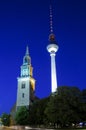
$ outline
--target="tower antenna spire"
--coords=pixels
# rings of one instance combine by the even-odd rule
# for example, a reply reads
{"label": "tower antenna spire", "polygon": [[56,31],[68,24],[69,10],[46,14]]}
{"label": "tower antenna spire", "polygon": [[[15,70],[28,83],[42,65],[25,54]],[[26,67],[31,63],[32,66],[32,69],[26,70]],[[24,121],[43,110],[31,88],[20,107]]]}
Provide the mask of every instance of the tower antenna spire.
{"label": "tower antenna spire", "polygon": [[52,7],[51,0],[50,2],[50,33],[53,33],[53,18]]}

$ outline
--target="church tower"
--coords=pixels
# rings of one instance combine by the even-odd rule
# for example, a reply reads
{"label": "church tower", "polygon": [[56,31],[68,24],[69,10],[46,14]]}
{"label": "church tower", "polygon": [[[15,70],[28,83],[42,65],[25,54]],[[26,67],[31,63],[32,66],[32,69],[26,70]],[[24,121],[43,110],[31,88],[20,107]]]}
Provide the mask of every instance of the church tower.
{"label": "church tower", "polygon": [[17,86],[17,97],[16,110],[17,110],[22,106],[26,106],[28,109],[29,105],[34,101],[35,94],[34,96],[35,88],[35,79],[33,77],[33,68],[31,64],[31,58],[29,54],[29,50],[27,45],[26,49],[26,53],[24,57],[23,58],[23,63],[21,67],[21,70],[20,77],[17,78],[18,85]]}

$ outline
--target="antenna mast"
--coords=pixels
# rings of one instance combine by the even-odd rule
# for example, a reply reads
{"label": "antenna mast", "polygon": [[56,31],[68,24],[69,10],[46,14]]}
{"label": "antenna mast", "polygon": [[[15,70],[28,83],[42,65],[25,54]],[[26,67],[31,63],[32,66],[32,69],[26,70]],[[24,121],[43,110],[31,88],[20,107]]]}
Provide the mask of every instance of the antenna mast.
{"label": "antenna mast", "polygon": [[51,0],[50,2],[50,33],[53,33],[53,18],[52,7]]}

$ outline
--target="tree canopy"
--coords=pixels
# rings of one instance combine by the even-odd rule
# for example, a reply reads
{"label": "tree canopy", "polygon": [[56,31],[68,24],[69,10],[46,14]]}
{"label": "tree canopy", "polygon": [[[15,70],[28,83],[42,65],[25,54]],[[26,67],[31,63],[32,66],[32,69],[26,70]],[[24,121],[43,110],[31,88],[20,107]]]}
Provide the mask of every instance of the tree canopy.
{"label": "tree canopy", "polygon": [[56,127],[65,127],[72,126],[72,124],[78,124],[80,122],[85,122],[86,120],[86,90],[82,90],[82,92],[78,87],[74,87],[62,86],[63,87],[58,87],[57,91],[54,93],[52,93],[49,97],[35,101],[34,103],[29,106],[29,110],[28,111],[26,107],[22,107],[17,111],[15,119],[17,124],[24,125],[44,125]]}
{"label": "tree canopy", "polygon": [[45,113],[48,118],[49,121],[55,125],[56,123],[57,127],[59,124],[61,127],[68,126],[72,125],[72,123],[76,124],[82,121],[85,121],[86,120],[86,116],[83,117],[83,115],[86,115],[86,102],[83,102],[82,100],[83,96],[82,98],[82,92],[76,87],[69,87],[63,86],[65,87],[59,87],[57,91],[57,92],[52,95],[51,94],[50,100],[47,105],[46,110],[45,108]]}
{"label": "tree canopy", "polygon": [[30,105],[29,110],[29,124],[32,125],[39,125],[44,124],[46,117],[45,119],[45,115],[44,112],[49,98],[43,98],[45,99],[41,99],[35,102],[34,104]]}
{"label": "tree canopy", "polygon": [[3,113],[1,117],[2,122],[4,126],[9,126],[10,124],[10,115],[6,113]]}
{"label": "tree canopy", "polygon": [[16,113],[15,119],[16,123],[16,124],[21,125],[27,125],[28,124],[28,120],[29,114],[28,109],[25,107],[24,106],[20,107],[20,108]]}

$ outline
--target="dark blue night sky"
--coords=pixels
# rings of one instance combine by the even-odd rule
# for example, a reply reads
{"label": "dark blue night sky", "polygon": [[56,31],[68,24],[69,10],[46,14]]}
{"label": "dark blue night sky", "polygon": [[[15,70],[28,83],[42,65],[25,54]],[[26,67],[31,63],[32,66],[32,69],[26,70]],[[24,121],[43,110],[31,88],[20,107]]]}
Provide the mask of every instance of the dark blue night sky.
{"label": "dark blue night sky", "polygon": [[[50,93],[51,83],[50,78],[51,80],[50,69],[50,56],[46,49],[46,47],[49,43],[48,38],[50,33],[49,22],[49,9],[50,1],[48,0],[2,0],[4,1],[0,1],[0,113],[5,112],[9,113],[12,107],[16,101],[17,87],[17,77],[20,76],[20,66],[22,65],[23,61],[23,57],[25,54],[26,47],[28,44],[29,48],[30,54],[32,61],[32,65],[34,69],[33,72],[33,76],[36,80],[36,95],[41,98],[48,96]],[[72,86],[76,86],[80,88],[81,90],[86,88],[86,1],[84,0],[52,0],[53,12],[53,21],[54,33],[59,46],[59,51],[57,52],[56,59],[58,86],[64,86],[62,85]]]}

